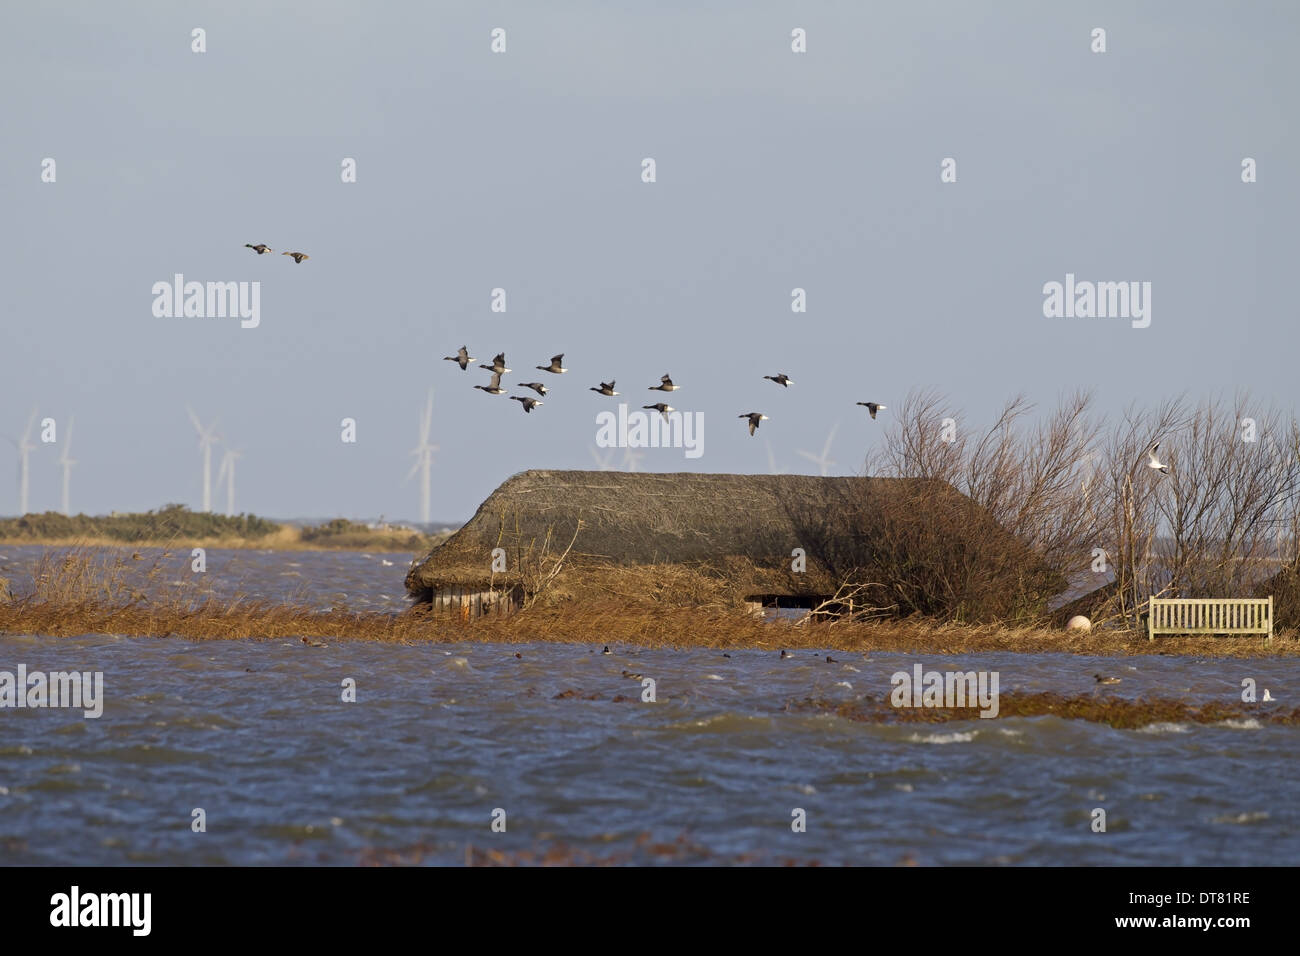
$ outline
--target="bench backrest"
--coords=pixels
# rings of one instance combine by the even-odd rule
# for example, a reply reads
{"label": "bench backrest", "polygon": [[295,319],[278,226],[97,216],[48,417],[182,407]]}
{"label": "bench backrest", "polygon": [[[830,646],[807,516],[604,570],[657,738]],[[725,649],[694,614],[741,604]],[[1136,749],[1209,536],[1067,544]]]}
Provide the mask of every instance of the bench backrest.
{"label": "bench backrest", "polygon": [[1267,634],[1271,641],[1273,630],[1273,597],[1264,598],[1180,599],[1151,598],[1148,605],[1148,639],[1159,633],[1198,634]]}

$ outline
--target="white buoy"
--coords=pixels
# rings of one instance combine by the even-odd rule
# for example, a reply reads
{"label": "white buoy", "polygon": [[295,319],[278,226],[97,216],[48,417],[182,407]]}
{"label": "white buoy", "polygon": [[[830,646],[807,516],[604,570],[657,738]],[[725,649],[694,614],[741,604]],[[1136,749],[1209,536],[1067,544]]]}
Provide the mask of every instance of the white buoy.
{"label": "white buoy", "polygon": [[1092,624],[1090,619],[1082,615],[1076,615],[1069,620],[1066,626],[1068,631],[1080,631],[1086,633],[1091,632]]}

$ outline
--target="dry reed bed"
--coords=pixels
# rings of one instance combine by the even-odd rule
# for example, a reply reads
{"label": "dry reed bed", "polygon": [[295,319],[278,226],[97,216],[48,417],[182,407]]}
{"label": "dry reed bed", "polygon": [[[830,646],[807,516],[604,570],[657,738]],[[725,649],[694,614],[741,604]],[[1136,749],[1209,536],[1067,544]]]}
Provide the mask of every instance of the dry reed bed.
{"label": "dry reed bed", "polygon": [[[464,864],[471,867],[563,866],[616,866],[658,864],[684,865],[693,863],[801,866],[821,866],[817,860],[804,860],[762,851],[720,854],[698,842],[686,831],[671,841],[656,839],[651,833],[639,833],[630,848],[601,853],[553,840],[539,841],[533,849],[500,850],[465,844]],[[435,844],[422,842],[399,848],[368,847],[360,851],[357,862],[363,866],[417,866],[446,860],[446,850]],[[915,861],[906,855],[899,860],[900,865],[914,865]]]}
{"label": "dry reed bed", "polygon": [[[1185,723],[1212,724],[1232,720],[1252,719],[1262,724],[1294,726],[1300,724],[1300,709],[1270,709],[1233,702],[1211,701],[1199,704],[1168,698],[1126,699],[1103,693],[1068,696],[1053,692],[999,694],[998,718],[1054,715],[1063,719],[1103,723],[1117,729],[1134,729],[1160,723]],[[888,699],[865,698],[849,702],[812,698],[787,703],[785,710],[791,712],[830,713],[851,720],[870,723],[941,723],[979,719],[979,708],[895,708]]]}
{"label": "dry reed bed", "polygon": [[906,621],[875,623],[801,625],[786,621],[765,622],[739,613],[647,608],[614,604],[538,607],[504,618],[486,618],[469,622],[425,615],[417,609],[400,614],[336,610],[320,612],[287,606],[211,600],[187,609],[143,603],[112,605],[97,601],[47,603],[22,598],[0,606],[0,632],[68,636],[95,634],[152,637],[181,637],[192,640],[303,637],[398,642],[456,642],[622,644],[656,648],[781,649],[816,649],[937,654],[957,654],[998,651],[1116,656],[1162,654],[1244,658],[1300,655],[1300,640],[1279,636],[1269,648],[1259,639],[1163,638],[1150,643],[1142,636],[1118,631],[1079,636],[1058,631]]}
{"label": "dry reed bed", "polygon": [[32,586],[10,602],[0,602],[0,632],[65,636],[92,634],[195,639],[311,638],[355,639],[403,643],[454,642],[625,644],[656,648],[799,649],[955,654],[991,651],[1048,652],[1109,656],[1172,654],[1218,657],[1300,657],[1300,642],[1294,634],[1280,634],[1269,648],[1258,638],[1162,638],[1149,643],[1142,633],[1104,630],[1085,635],[1047,628],[960,624],[921,619],[866,622],[798,623],[790,620],[764,621],[732,607],[692,607],[680,593],[636,589],[621,578],[605,600],[543,602],[511,616],[462,620],[418,606],[400,614],[334,609],[327,611],[234,598],[222,601],[204,590],[201,579],[177,588],[165,584],[176,572],[163,566],[161,556],[137,562],[128,550],[78,549],[64,553],[45,552],[32,568]]}

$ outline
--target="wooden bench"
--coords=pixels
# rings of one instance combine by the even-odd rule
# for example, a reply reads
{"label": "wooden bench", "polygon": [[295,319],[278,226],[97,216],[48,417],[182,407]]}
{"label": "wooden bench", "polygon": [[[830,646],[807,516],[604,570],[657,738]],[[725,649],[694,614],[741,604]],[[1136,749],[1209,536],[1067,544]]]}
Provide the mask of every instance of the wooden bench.
{"label": "wooden bench", "polygon": [[1171,598],[1150,598],[1148,605],[1148,639],[1152,641],[1157,634],[1211,635],[1216,634],[1238,635],[1243,634],[1264,634],[1271,645],[1274,619],[1273,596],[1264,598],[1191,599]]}

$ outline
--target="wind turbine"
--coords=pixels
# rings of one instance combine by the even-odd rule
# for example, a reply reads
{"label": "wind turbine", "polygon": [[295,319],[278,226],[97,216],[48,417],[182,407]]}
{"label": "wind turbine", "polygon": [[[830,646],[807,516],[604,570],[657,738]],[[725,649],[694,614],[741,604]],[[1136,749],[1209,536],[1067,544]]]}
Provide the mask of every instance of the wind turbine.
{"label": "wind turbine", "polygon": [[816,456],[809,452],[799,449],[798,454],[819,465],[821,470],[821,477],[827,477],[830,466],[835,465],[835,461],[829,458],[830,449],[839,423],[837,422],[830,431],[820,456]]}
{"label": "wind turbine", "polygon": [[187,411],[191,421],[199,435],[199,447],[203,455],[203,496],[202,511],[211,513],[211,454],[212,446],[219,440],[214,430],[215,424],[206,428],[202,424],[193,410],[187,405]]}
{"label": "wind turbine", "polygon": [[430,388],[426,405],[420,419],[420,435],[418,444],[410,453],[417,458],[405,480],[408,481],[419,472],[421,476],[421,522],[427,525],[430,521],[431,501],[431,475],[432,453],[438,450],[438,446],[429,443],[432,420],[433,388]]}
{"label": "wind turbine", "polygon": [[624,449],[623,462],[623,469],[629,472],[636,472],[641,459],[645,456],[645,452],[636,451],[630,446]]}
{"label": "wind turbine", "polygon": [[769,465],[769,474],[774,475],[780,475],[785,473],[783,469],[778,470],[774,456],[772,451],[772,447],[769,440],[765,439],[767,454]]}
{"label": "wind turbine", "polygon": [[59,462],[62,467],[62,513],[66,516],[70,516],[70,485],[71,469],[77,462],[69,457],[73,424],[73,420],[70,416],[63,445],[60,455]]}
{"label": "wind turbine", "polygon": [[224,477],[226,483],[227,499],[226,516],[233,516],[235,512],[235,462],[242,456],[242,452],[233,450],[226,446],[217,476],[217,482],[219,487]]}
{"label": "wind turbine", "polygon": [[26,515],[29,510],[29,454],[36,446],[30,442],[31,432],[37,418],[37,411],[34,407],[26,427],[20,440],[16,442],[10,439],[17,449],[19,460],[19,484],[20,516]]}
{"label": "wind turbine", "polygon": [[599,471],[610,471],[615,470],[612,460],[614,454],[612,450],[603,455],[599,454],[594,446],[590,446],[589,450],[597,466]]}

